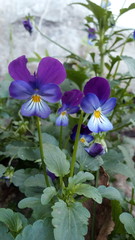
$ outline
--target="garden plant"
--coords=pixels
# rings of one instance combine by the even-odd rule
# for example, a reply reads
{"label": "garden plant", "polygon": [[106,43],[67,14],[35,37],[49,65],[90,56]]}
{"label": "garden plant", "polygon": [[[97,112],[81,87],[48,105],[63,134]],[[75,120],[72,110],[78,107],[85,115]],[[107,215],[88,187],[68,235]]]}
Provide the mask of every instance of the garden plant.
{"label": "garden plant", "polygon": [[[135,3],[121,9],[118,16],[114,16],[110,9],[111,1],[102,0],[100,6],[89,0],[84,3],[76,3],[89,10],[89,14],[85,19],[84,28],[88,36],[88,49],[87,56],[80,56],[61,45],[42,33],[36,25],[32,16],[27,16],[23,24],[26,30],[31,34],[36,30],[44,37],[67,52],[63,63],[58,59],[47,55],[42,57],[36,52],[34,58],[22,54],[8,64],[8,73],[0,84],[1,91],[0,100],[0,178],[10,196],[10,188],[15,194],[14,200],[5,201],[5,205],[0,208],[0,240],[94,240],[135,240],[135,200],[134,196],[135,182],[135,171],[134,150],[123,133],[134,131],[135,125],[135,97],[133,92],[129,92],[128,88],[135,77],[135,59],[124,55],[124,48],[130,42],[135,41],[135,34],[134,29],[117,29],[116,24],[118,19],[128,11],[135,9]],[[129,194],[119,187],[118,182],[123,176],[125,188],[130,189]],[[122,61],[127,65],[127,72],[120,72],[119,67]],[[32,73],[29,69],[30,65],[34,62],[38,65]],[[92,52],[91,48],[97,50]]]}

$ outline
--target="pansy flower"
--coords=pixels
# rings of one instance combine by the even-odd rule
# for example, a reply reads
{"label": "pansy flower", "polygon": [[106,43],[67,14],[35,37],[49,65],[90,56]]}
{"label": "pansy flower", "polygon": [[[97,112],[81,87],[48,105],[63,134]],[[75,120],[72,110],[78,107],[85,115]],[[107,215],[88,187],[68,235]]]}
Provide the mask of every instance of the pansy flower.
{"label": "pansy flower", "polygon": [[69,121],[68,116],[68,114],[73,114],[78,112],[80,108],[79,108],[78,104],[79,105],[82,99],[83,95],[83,94],[80,90],[74,89],[70,91],[66,91],[63,96],[62,99],[62,106],[63,107],[59,108],[58,113],[59,115],[56,120],[56,125],[59,126],[67,126]]}
{"label": "pansy flower", "polygon": [[66,72],[64,67],[58,60],[51,57],[46,57],[41,60],[38,66],[37,72],[32,75],[26,67],[27,61],[26,56],[22,56],[12,61],[9,65],[9,74],[14,80],[10,85],[9,90],[10,96],[16,99],[23,100],[27,101],[22,105],[21,110],[21,114],[24,116],[37,116],[43,118],[47,118],[51,112],[50,108],[46,102],[54,103],[60,100],[62,95],[61,91],[58,85],[63,82],[66,77]]}
{"label": "pansy flower", "polygon": [[101,155],[105,153],[105,151],[102,145],[98,143],[94,143],[90,146],[91,147],[85,148],[85,150],[90,156],[95,157],[99,155]]}
{"label": "pansy flower", "polygon": [[103,78],[99,77],[95,77],[95,78],[90,79],[86,84],[84,88],[84,92],[85,96],[82,100],[81,105],[82,108],[85,113],[92,113],[92,115],[89,120],[88,123],[88,128],[93,132],[97,133],[111,130],[113,129],[113,125],[105,115],[111,112],[114,108],[116,104],[116,98],[110,98],[109,100],[110,92],[110,86],[107,80]]}
{"label": "pansy flower", "polygon": [[133,32],[133,38],[135,41],[135,29]]}
{"label": "pansy flower", "polygon": [[88,31],[88,43],[91,45],[93,45],[93,40],[96,39],[96,32],[94,28],[89,28]]}
{"label": "pansy flower", "polygon": [[106,8],[110,6],[111,4],[112,3],[108,0],[101,0],[101,6],[102,8]]}
{"label": "pansy flower", "polygon": [[30,19],[29,18],[27,19],[22,21],[24,27],[31,35],[32,33],[32,29],[33,29]]}
{"label": "pansy flower", "polygon": [[[93,141],[94,137],[90,134],[92,133],[86,125],[82,124],[81,126],[80,133],[80,143],[81,141],[84,145],[88,146],[91,141]],[[73,141],[75,140],[77,129],[78,125],[75,125],[73,129],[72,128],[72,132],[70,136]]]}

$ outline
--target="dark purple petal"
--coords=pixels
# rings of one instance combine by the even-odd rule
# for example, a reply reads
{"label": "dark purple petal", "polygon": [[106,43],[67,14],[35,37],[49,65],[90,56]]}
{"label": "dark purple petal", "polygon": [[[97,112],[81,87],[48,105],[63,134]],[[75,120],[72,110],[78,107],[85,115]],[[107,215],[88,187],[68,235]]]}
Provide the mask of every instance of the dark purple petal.
{"label": "dark purple petal", "polygon": [[33,80],[33,76],[30,73],[26,66],[27,62],[27,60],[25,56],[22,56],[14,60],[9,64],[8,69],[10,76],[15,80],[21,80],[26,81],[28,82]]}
{"label": "dark purple petal", "polygon": [[14,81],[11,83],[9,88],[10,96],[17,99],[27,99],[34,94],[34,90],[28,83],[24,81],[18,80],[19,81]]}
{"label": "dark purple petal", "polygon": [[47,175],[52,179],[50,180],[55,181],[56,177],[57,178],[54,173],[53,173],[48,170],[47,171]]}
{"label": "dark purple petal", "polygon": [[92,144],[89,148],[85,148],[85,149],[88,153],[90,156],[95,157],[99,155],[102,155],[104,152],[103,146],[102,145],[98,143],[96,143]]}
{"label": "dark purple petal", "polygon": [[42,100],[39,102],[33,102],[32,99],[28,101],[22,105],[21,110],[21,114],[24,116],[29,116],[27,117],[33,116],[37,116],[41,118],[47,118],[51,112],[51,111],[48,105]]}
{"label": "dark purple petal", "polygon": [[105,103],[108,99],[110,95],[110,87],[109,82],[105,79],[101,77],[95,77],[91,79],[86,83],[86,84],[84,88],[84,94],[87,95],[89,93],[93,93],[98,97],[100,102],[101,102],[101,104]]}
{"label": "dark purple petal", "polygon": [[74,89],[70,91],[66,91],[63,96],[62,99],[62,103],[65,104],[69,105],[70,106],[75,106],[79,105],[82,99],[83,95],[83,94],[80,90]]}
{"label": "dark purple petal", "polygon": [[[86,125],[82,124],[81,126],[80,133],[80,138],[82,135],[86,135],[84,136],[91,134],[92,133]],[[75,140],[75,138],[77,130],[78,125],[75,125],[73,129],[72,130],[71,136],[70,136],[73,141]]]}
{"label": "dark purple petal", "polygon": [[107,114],[113,110],[116,104],[116,98],[111,98],[107,100],[102,106],[102,110],[103,114]]}
{"label": "dark purple petal", "polygon": [[75,107],[72,107],[68,109],[67,110],[68,115],[69,114],[73,114],[78,112],[80,109],[78,106],[73,106]]}
{"label": "dark purple petal", "polygon": [[64,67],[62,63],[56,59],[51,57],[45,57],[40,61],[37,72],[37,77],[40,83],[42,84],[46,84],[50,83],[59,84],[63,82],[66,77],[66,72]]}
{"label": "dark purple petal", "polygon": [[135,41],[135,29],[133,32],[133,38]]}
{"label": "dark purple petal", "polygon": [[92,113],[93,112],[100,107],[100,103],[97,96],[95,94],[91,93],[88,94],[82,99],[81,106],[84,112],[88,113]]}
{"label": "dark purple petal", "polygon": [[40,92],[38,92],[40,96],[42,96],[43,99],[49,102],[54,103],[60,100],[62,96],[61,90],[60,90],[59,86],[58,86],[55,84],[54,84],[48,83],[50,84],[46,84],[42,86],[41,90],[38,91]]}

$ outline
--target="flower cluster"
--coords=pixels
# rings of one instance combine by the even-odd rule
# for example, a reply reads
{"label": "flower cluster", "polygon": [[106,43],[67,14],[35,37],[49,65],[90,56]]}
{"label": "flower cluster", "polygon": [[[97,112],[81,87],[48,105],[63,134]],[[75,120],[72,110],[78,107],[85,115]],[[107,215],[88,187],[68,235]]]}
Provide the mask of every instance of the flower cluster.
{"label": "flower cluster", "polygon": [[31,22],[29,18],[27,18],[27,19],[22,21],[23,25],[27,32],[28,31],[30,34],[31,36],[33,28]]}
{"label": "flower cluster", "polygon": [[91,45],[95,44],[93,42],[93,40],[97,39],[96,38],[96,32],[95,28],[89,28],[88,31],[88,43]]}
{"label": "flower cluster", "polygon": [[[84,87],[83,93],[79,90],[75,89],[66,92],[62,95],[61,89],[58,85],[63,82],[66,77],[66,72],[64,67],[61,62],[54,58],[50,57],[46,57],[41,60],[38,66],[37,72],[31,74],[27,68],[27,60],[25,56],[22,56],[12,61],[9,65],[9,72],[11,76],[14,80],[10,85],[9,90],[11,97],[22,100],[27,100],[23,104],[21,108],[21,114],[28,117],[31,116],[37,116],[43,118],[47,118],[51,112],[50,108],[46,102],[55,103],[61,100],[62,106],[59,108],[58,113],[59,115],[56,120],[56,126],[67,126],[69,121],[68,115],[77,113],[81,108],[84,112],[91,115],[88,121],[87,126],[83,125],[81,126],[80,137],[80,141],[85,144],[85,149],[90,155],[94,157],[98,154],[104,153],[104,150],[101,144],[95,142],[89,147],[89,143],[93,141],[93,137],[90,133],[96,133],[105,132],[113,129],[113,126],[109,119],[106,116],[106,114],[110,113],[114,108],[116,104],[116,98],[109,98],[110,94],[110,86],[108,82],[105,78],[99,77],[95,77],[89,80]],[[75,126],[72,132],[71,137],[74,141],[76,133],[77,126]]]}

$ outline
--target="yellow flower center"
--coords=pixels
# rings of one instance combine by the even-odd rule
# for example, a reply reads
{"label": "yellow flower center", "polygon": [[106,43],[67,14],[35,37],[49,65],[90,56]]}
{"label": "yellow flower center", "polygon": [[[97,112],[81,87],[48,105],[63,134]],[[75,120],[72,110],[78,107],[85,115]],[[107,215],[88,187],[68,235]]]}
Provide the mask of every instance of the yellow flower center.
{"label": "yellow flower center", "polygon": [[101,112],[99,110],[95,110],[97,111],[94,111],[94,117],[99,118],[101,117]]}
{"label": "yellow flower center", "polygon": [[41,97],[38,95],[33,95],[32,97],[32,101],[36,103],[41,101]]}
{"label": "yellow flower center", "polygon": [[80,142],[84,143],[86,141],[85,138],[81,137],[83,138],[80,138]]}
{"label": "yellow flower center", "polygon": [[60,114],[63,116],[67,115],[66,114],[66,111],[64,111]]}

